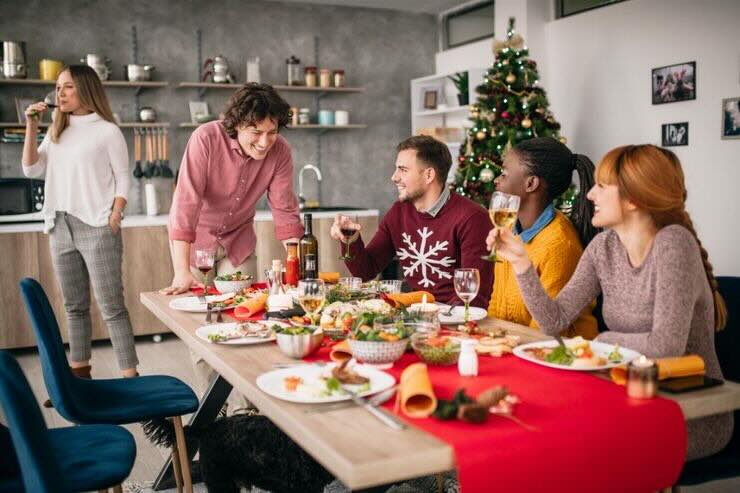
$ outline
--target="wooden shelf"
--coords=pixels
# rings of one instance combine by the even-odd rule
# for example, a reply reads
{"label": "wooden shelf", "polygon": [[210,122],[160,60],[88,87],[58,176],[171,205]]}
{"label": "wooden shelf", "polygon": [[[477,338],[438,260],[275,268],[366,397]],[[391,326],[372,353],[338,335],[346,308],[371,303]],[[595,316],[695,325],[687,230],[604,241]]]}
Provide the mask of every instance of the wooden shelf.
{"label": "wooden shelf", "polygon": [[[103,86],[112,87],[141,88],[154,88],[165,87],[169,85],[169,82],[165,81],[138,81],[108,80],[106,81],[102,81]],[[0,79],[0,85],[48,85],[53,86],[57,82],[53,81],[36,79]]]}
{"label": "wooden shelf", "polygon": [[447,108],[431,110],[416,111],[414,116],[431,116],[447,114],[461,112],[467,112],[470,106],[466,105],[465,106],[447,107]]}
{"label": "wooden shelf", "polygon": [[[170,126],[170,122],[157,122],[151,123],[133,122],[119,123],[118,126],[121,128],[165,128]],[[5,122],[0,123],[0,128],[25,128],[25,123]],[[43,122],[39,124],[39,127],[48,127],[51,123]]]}
{"label": "wooden shelf", "polygon": [[[0,122],[0,128],[25,128],[26,124],[25,123],[9,122]],[[39,122],[39,127],[46,127],[50,126],[50,123],[46,122],[41,122],[40,124]]]}
{"label": "wooden shelf", "polygon": [[[327,125],[310,124],[306,125],[299,125],[295,126],[289,125],[286,128],[293,130],[341,130],[362,129],[367,128],[367,124],[351,124],[339,126],[337,125]],[[195,128],[201,125],[201,124],[189,122],[184,122],[179,124],[179,128]]]}
{"label": "wooden shelf", "polygon": [[[364,87],[331,87],[327,88],[298,86],[278,85],[272,85],[277,91],[296,92],[323,93],[357,93],[366,91]],[[229,89],[234,90],[243,86],[243,84],[215,83],[201,82],[180,82],[177,87],[182,88],[220,89]]]}

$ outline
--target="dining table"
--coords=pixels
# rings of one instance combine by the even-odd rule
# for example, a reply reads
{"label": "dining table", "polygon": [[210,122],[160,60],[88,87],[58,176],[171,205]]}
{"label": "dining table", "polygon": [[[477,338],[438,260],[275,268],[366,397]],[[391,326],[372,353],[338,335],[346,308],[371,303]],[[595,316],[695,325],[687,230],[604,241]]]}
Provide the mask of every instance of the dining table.
{"label": "dining table", "polygon": [[[200,426],[216,418],[232,388],[244,395],[256,408],[312,457],[353,491],[456,470],[457,464],[455,448],[446,440],[409,420],[411,425],[402,430],[393,429],[383,423],[361,406],[347,407],[327,413],[306,413],[306,404],[289,402],[275,398],[262,391],[257,384],[258,377],[280,365],[297,362],[282,353],[275,343],[240,346],[210,343],[196,336],[196,330],[205,324],[203,314],[180,311],[169,307],[173,297],[154,292],[141,292],[140,301],[179,338],[190,350],[203,358],[215,371],[217,375],[202,398],[198,411],[191,416],[190,425]],[[727,380],[723,385],[681,394],[658,392],[658,396],[675,402],[686,421],[740,409],[740,384]],[[532,328],[498,319],[487,318],[478,322],[480,332],[502,331],[519,337],[522,343],[549,340],[547,336]],[[171,465],[168,460],[154,482],[154,490],[172,486]],[[601,372],[587,378],[608,380],[608,373]],[[507,454],[516,454],[521,445],[507,447]],[[635,435],[634,440],[637,447],[647,438]],[[546,368],[549,372],[575,373]],[[508,355],[509,361],[519,360],[514,356]],[[192,460],[196,451],[188,450]],[[608,443],[604,452],[608,454]]]}

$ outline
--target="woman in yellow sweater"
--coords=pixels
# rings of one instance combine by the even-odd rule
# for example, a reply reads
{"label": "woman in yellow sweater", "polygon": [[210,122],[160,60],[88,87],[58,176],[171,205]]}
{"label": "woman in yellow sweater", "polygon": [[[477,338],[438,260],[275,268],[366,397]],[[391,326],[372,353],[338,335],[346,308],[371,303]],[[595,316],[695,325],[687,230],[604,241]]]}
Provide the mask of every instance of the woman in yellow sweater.
{"label": "woman in yellow sweater", "polygon": [[[507,153],[502,165],[502,174],[495,180],[496,190],[521,197],[520,207],[515,230],[519,235],[547,293],[554,298],[570,279],[586,246],[597,232],[591,223],[593,204],[584,196],[594,183],[594,165],[586,156],[572,153],[566,146],[554,138],[533,138],[521,143]],[[526,308],[510,263],[503,261],[495,263],[493,291],[488,308],[488,315],[494,317],[537,328],[536,323]],[[593,304],[584,310],[563,335],[570,336],[580,335],[591,340],[598,334],[597,323],[592,313]],[[574,169],[578,173],[579,191],[572,214],[573,222],[554,207],[553,201],[568,189],[571,183]]]}

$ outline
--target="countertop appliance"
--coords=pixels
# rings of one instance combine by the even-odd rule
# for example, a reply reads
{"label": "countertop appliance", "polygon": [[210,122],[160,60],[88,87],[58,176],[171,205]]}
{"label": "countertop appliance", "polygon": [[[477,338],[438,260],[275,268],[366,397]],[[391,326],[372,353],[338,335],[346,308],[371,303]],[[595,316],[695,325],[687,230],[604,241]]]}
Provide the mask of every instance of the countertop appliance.
{"label": "countertop appliance", "polygon": [[40,213],[43,207],[44,199],[44,181],[35,179],[25,178],[0,178],[0,223],[15,222],[40,221],[42,220]]}

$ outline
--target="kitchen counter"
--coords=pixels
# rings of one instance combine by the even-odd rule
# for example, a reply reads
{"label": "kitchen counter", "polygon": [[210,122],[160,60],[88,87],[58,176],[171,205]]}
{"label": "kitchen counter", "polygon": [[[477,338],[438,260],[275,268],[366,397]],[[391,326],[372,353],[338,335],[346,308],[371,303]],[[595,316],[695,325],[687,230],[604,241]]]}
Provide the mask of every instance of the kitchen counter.
{"label": "kitchen counter", "polygon": [[[122,222],[122,228],[138,227],[166,226],[168,221],[168,213],[155,216],[139,215],[126,216]],[[27,223],[0,223],[0,234],[9,233],[43,232],[43,222],[31,222]],[[364,209],[362,210],[328,211],[313,212],[309,211],[312,215],[314,219],[327,219],[332,218],[337,214],[351,214],[360,217],[371,217],[379,215],[379,211],[375,209]],[[272,214],[270,210],[257,210],[253,221],[257,222],[272,221]]]}

